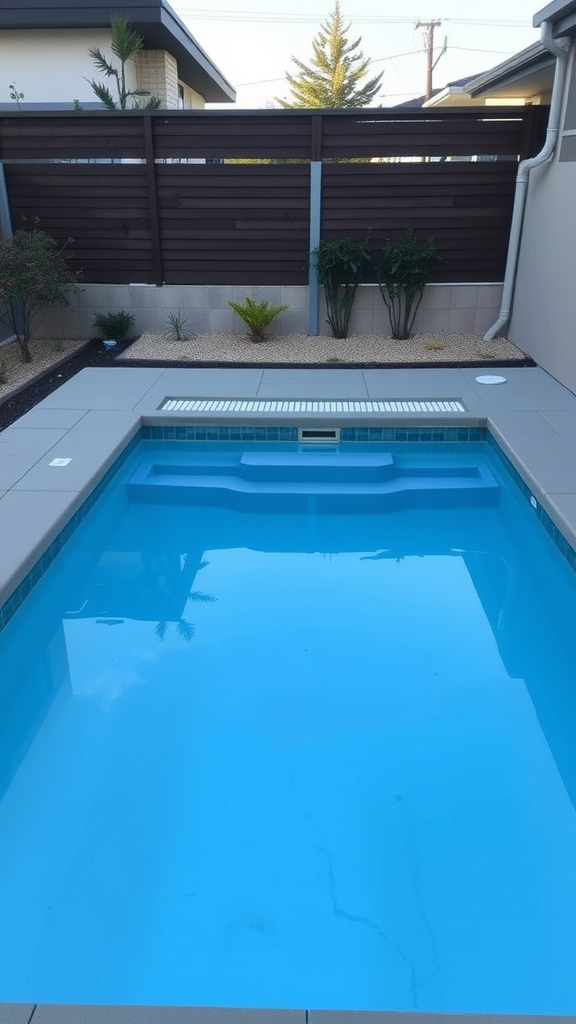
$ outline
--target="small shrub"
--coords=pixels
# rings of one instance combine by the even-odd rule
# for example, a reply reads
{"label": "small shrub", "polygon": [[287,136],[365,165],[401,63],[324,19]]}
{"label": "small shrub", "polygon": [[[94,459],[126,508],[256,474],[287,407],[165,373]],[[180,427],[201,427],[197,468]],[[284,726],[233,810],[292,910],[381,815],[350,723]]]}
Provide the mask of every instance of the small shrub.
{"label": "small shrub", "polygon": [[433,238],[429,237],[425,242],[419,242],[412,226],[409,226],[401,237],[394,242],[388,241],[382,250],[377,267],[379,286],[383,300],[388,310],[393,338],[403,340],[409,337],[422,296],[424,287],[429,278],[433,265],[439,258]]}
{"label": "small shrub", "polygon": [[188,318],[184,317],[179,313],[169,313],[167,320],[167,332],[172,339],[179,342],[188,340],[193,336],[188,326]]}
{"label": "small shrub", "polygon": [[0,387],[8,382],[8,376],[9,378],[8,371],[6,365],[3,360],[0,364]]}
{"label": "small shrub", "polygon": [[65,345],[64,344],[64,339],[60,338],[56,338],[52,340],[51,346],[54,353],[63,353]]}
{"label": "small shrub", "polygon": [[248,296],[242,304],[231,301],[227,303],[240,317],[249,328],[251,341],[257,343],[266,340],[264,331],[280,313],[288,309],[288,305],[272,306],[266,301],[256,302]]}
{"label": "small shrub", "polygon": [[329,356],[331,357],[327,357],[326,362],[334,363],[338,362],[342,362],[344,360],[340,357],[336,356]]}
{"label": "small shrub", "polygon": [[481,350],[477,352],[477,354],[480,358],[488,360],[490,359],[494,359],[495,358],[495,354],[489,351],[485,351]]}
{"label": "small shrub", "polygon": [[363,278],[371,257],[368,246],[368,237],[362,242],[354,242],[348,238],[331,241],[322,240],[317,248],[310,253],[311,263],[315,265],[318,283],[324,287],[327,310],[327,319],[335,338],[347,338],[352,309],[357,288]]}
{"label": "small shrub", "polygon": [[53,238],[38,228],[38,221],[32,229],[20,228],[11,236],[5,235],[0,238],[0,318],[17,337],[23,362],[27,363],[33,361],[29,346],[32,318],[45,307],[52,305],[70,306],[69,294],[80,291],[78,283],[79,273],[70,270],[67,263],[70,256]]}
{"label": "small shrub", "polygon": [[93,323],[104,339],[123,341],[127,336],[134,325],[135,321],[134,315],[127,311],[118,311],[110,313],[100,313],[96,315]]}

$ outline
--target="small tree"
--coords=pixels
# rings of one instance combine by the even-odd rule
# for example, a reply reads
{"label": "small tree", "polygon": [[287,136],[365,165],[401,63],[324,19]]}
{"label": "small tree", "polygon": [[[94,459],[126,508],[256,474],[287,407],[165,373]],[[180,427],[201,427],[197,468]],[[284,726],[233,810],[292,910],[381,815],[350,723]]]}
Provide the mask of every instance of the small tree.
{"label": "small tree", "polygon": [[[129,99],[135,99],[131,105],[132,109],[155,109],[161,107],[161,100],[143,89],[129,90],[126,84],[126,65],[129,60],[135,60],[137,53],[144,47],[144,38],[137,33],[126,19],[120,16],[113,16],[111,20],[111,51],[120,63],[119,69],[110,63],[97,47],[89,49],[89,53],[98,71],[106,77],[115,79],[118,98],[114,98],[108,86],[93,79],[88,81],[95,95],[109,109],[127,109]],[[146,102],[142,103],[136,97],[147,97]]]}
{"label": "small tree", "polygon": [[77,281],[79,275],[70,270],[67,263],[68,257],[53,238],[35,226],[33,230],[18,229],[13,236],[4,235],[0,239],[0,318],[16,335],[20,348],[23,362],[32,362],[32,357],[29,346],[32,317],[47,305],[69,305],[69,295],[80,290]]}
{"label": "small tree", "polygon": [[344,25],[338,0],[336,0],[333,10],[313,41],[313,55],[310,67],[294,57],[292,59],[298,70],[298,74],[286,76],[292,92],[291,100],[277,100],[283,108],[357,108],[369,105],[379,90],[382,74],[371,79],[363,85],[359,84],[367,76],[370,63],[361,52],[355,53],[362,39],[349,43],[346,35],[351,25]]}
{"label": "small tree", "polygon": [[382,250],[377,263],[379,289],[389,314],[393,338],[403,340],[409,337],[423,293],[424,287],[429,279],[434,264],[440,259],[434,240],[431,236],[424,241],[418,241],[413,226],[409,225],[402,236],[394,241],[388,240]]}
{"label": "small tree", "polygon": [[327,318],[335,338],[347,338],[351,314],[357,288],[363,279],[370,260],[369,241],[368,237],[362,242],[354,242],[347,237],[332,241],[321,240],[319,246],[310,253],[311,263],[315,266],[318,283],[324,287],[327,310]]}

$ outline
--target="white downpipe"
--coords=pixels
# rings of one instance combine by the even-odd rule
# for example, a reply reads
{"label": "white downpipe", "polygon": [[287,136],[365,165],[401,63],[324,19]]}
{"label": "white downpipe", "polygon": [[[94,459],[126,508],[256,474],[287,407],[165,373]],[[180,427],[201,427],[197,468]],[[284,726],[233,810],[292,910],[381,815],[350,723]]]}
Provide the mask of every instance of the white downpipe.
{"label": "white downpipe", "polygon": [[558,138],[561,107],[570,48],[570,43],[566,42],[562,45],[553,39],[551,22],[543,22],[541,32],[541,41],[546,48],[557,57],[546,138],[543,148],[537,155],[520,163],[518,168],[508,251],[503,286],[500,311],[498,319],[484,335],[484,341],[492,341],[508,321],[510,317],[526,198],[530,171],[535,167],[547,161],[555,150]]}

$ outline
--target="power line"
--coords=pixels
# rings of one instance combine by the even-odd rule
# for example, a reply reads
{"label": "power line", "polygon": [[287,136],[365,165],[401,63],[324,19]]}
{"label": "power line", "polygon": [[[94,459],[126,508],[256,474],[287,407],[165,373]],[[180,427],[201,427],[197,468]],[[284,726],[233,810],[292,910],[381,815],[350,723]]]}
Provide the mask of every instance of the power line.
{"label": "power line", "polygon": [[[236,21],[258,21],[264,23],[318,23],[323,20],[324,15],[315,15],[307,13],[281,12],[274,12],[270,13],[249,11],[242,11],[236,12],[228,10],[198,9],[179,7],[179,13],[193,16],[198,20],[210,20],[219,21],[224,18]],[[533,28],[529,21],[504,19],[478,19],[444,18],[443,21],[453,24],[476,26],[520,28]],[[417,17],[397,16],[368,16],[356,15],[353,20],[354,24],[413,24]]]}

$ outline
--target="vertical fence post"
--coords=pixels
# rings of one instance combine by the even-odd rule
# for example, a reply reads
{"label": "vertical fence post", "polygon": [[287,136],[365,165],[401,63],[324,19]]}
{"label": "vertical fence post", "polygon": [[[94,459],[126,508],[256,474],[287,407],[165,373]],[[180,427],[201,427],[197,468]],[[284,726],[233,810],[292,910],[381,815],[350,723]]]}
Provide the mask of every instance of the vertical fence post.
{"label": "vertical fence post", "polygon": [[[3,163],[0,160],[0,235],[12,236],[13,232],[9,200]],[[25,325],[24,316],[24,311],[21,303],[17,302],[14,309],[15,319],[14,325],[19,332],[23,334]],[[3,340],[9,340],[16,335],[9,335],[8,339],[4,338]]]}
{"label": "vertical fence post", "polygon": [[0,161],[0,234],[9,235],[13,235],[9,202],[3,163]]}
{"label": "vertical fence post", "polygon": [[152,253],[155,285],[163,285],[164,281],[157,197],[157,186],[155,168],[155,158],[151,115],[143,114],[143,121],[147,179],[150,215]]}
{"label": "vertical fence post", "polygon": [[[312,115],[311,122],[310,198],[310,222],[309,245],[310,252],[320,244],[321,227],[322,165],[321,153],[322,147],[322,120],[321,115]],[[319,289],[315,263],[311,258],[309,266],[309,303],[308,336],[319,336]]]}

